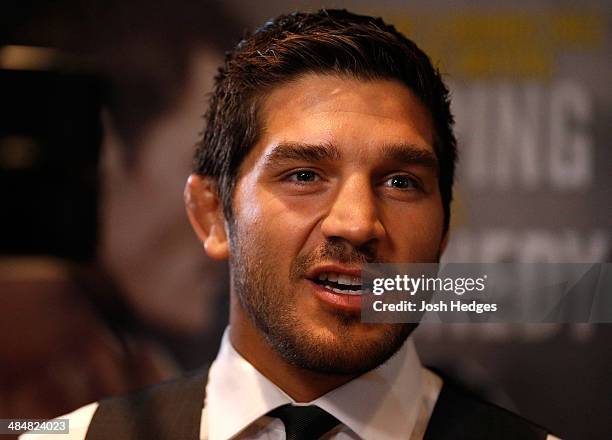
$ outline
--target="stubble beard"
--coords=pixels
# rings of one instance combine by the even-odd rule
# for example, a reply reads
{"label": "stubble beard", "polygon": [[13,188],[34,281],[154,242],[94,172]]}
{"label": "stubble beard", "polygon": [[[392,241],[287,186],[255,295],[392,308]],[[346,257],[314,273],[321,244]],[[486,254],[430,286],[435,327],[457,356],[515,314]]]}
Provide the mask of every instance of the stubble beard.
{"label": "stubble beard", "polygon": [[[270,346],[288,363],[303,369],[330,375],[360,375],[384,363],[398,351],[418,324],[368,324],[382,327],[376,340],[361,340],[351,336],[351,328],[361,325],[359,315],[338,311],[333,322],[333,339],[311,332],[296,306],[296,291],[282,291],[283,282],[277,276],[277,268],[273,263],[278,259],[265,246],[250,237],[245,240],[234,225],[230,238],[232,257],[230,261],[230,268],[232,289],[243,309]],[[344,243],[329,241],[308,255],[298,256],[292,264],[289,286],[302,280],[307,270],[319,261],[334,261],[342,263],[364,263],[377,261],[369,254],[352,249]]]}

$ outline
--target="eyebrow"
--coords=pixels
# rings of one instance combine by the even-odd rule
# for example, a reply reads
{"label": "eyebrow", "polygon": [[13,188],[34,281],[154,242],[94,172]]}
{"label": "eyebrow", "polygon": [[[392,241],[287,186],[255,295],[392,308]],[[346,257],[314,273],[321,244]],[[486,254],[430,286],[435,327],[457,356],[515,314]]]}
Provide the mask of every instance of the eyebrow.
{"label": "eyebrow", "polygon": [[412,144],[406,143],[408,144],[393,144],[384,146],[382,154],[383,158],[391,162],[397,162],[403,165],[416,165],[438,171],[439,167],[439,163],[436,154],[428,149]]}
{"label": "eyebrow", "polygon": [[[331,143],[317,144],[309,144],[297,142],[282,142],[277,145],[264,157],[264,163],[268,165],[294,161],[317,162],[326,161],[336,161],[341,159],[341,153],[339,149]],[[396,162],[402,165],[418,165],[438,171],[438,160],[435,154],[429,150],[411,143],[403,143],[401,144],[391,144],[383,146],[381,156],[385,160],[391,162]]]}
{"label": "eyebrow", "polygon": [[264,164],[273,164],[294,161],[319,162],[327,160],[332,161],[340,160],[341,156],[339,149],[331,143],[319,144],[308,144],[296,142],[281,142],[272,151],[267,154],[264,160]]}

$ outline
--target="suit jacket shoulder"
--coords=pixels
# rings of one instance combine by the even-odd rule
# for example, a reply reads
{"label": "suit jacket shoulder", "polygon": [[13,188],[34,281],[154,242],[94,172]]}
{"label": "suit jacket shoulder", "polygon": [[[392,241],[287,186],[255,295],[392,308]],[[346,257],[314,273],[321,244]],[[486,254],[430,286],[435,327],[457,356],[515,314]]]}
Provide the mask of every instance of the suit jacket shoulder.
{"label": "suit jacket shoulder", "polygon": [[433,411],[428,427],[424,436],[424,440],[448,440],[452,439],[479,440],[495,439],[500,440],[545,440],[547,436],[547,430],[505,409],[482,400],[457,386],[445,381]]}
{"label": "suit jacket shoulder", "polygon": [[123,396],[102,400],[93,416],[87,432],[86,440],[137,440],[141,439],[162,440],[178,439],[199,440],[201,412],[204,406],[206,378],[208,373],[206,369]]}

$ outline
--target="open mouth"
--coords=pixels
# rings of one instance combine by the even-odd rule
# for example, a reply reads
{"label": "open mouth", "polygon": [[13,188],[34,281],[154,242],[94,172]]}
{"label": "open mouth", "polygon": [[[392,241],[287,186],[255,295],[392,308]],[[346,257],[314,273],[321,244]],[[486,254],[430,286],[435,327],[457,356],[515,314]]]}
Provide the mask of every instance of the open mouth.
{"label": "open mouth", "polygon": [[321,272],[316,279],[312,279],[313,282],[330,290],[336,293],[350,295],[361,295],[363,294],[361,278],[344,274],[332,272]]}

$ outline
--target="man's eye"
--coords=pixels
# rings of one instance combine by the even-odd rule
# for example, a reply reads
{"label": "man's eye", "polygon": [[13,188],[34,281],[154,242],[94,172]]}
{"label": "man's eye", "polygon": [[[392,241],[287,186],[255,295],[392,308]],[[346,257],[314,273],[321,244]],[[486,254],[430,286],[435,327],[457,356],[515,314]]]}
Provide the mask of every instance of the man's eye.
{"label": "man's eye", "polygon": [[302,183],[313,182],[318,181],[320,178],[315,172],[307,170],[301,170],[291,174],[287,176],[287,180],[294,182]]}
{"label": "man's eye", "polygon": [[420,188],[420,184],[416,179],[411,177],[407,175],[396,175],[389,178],[385,181],[385,186],[405,190],[418,189]]}

